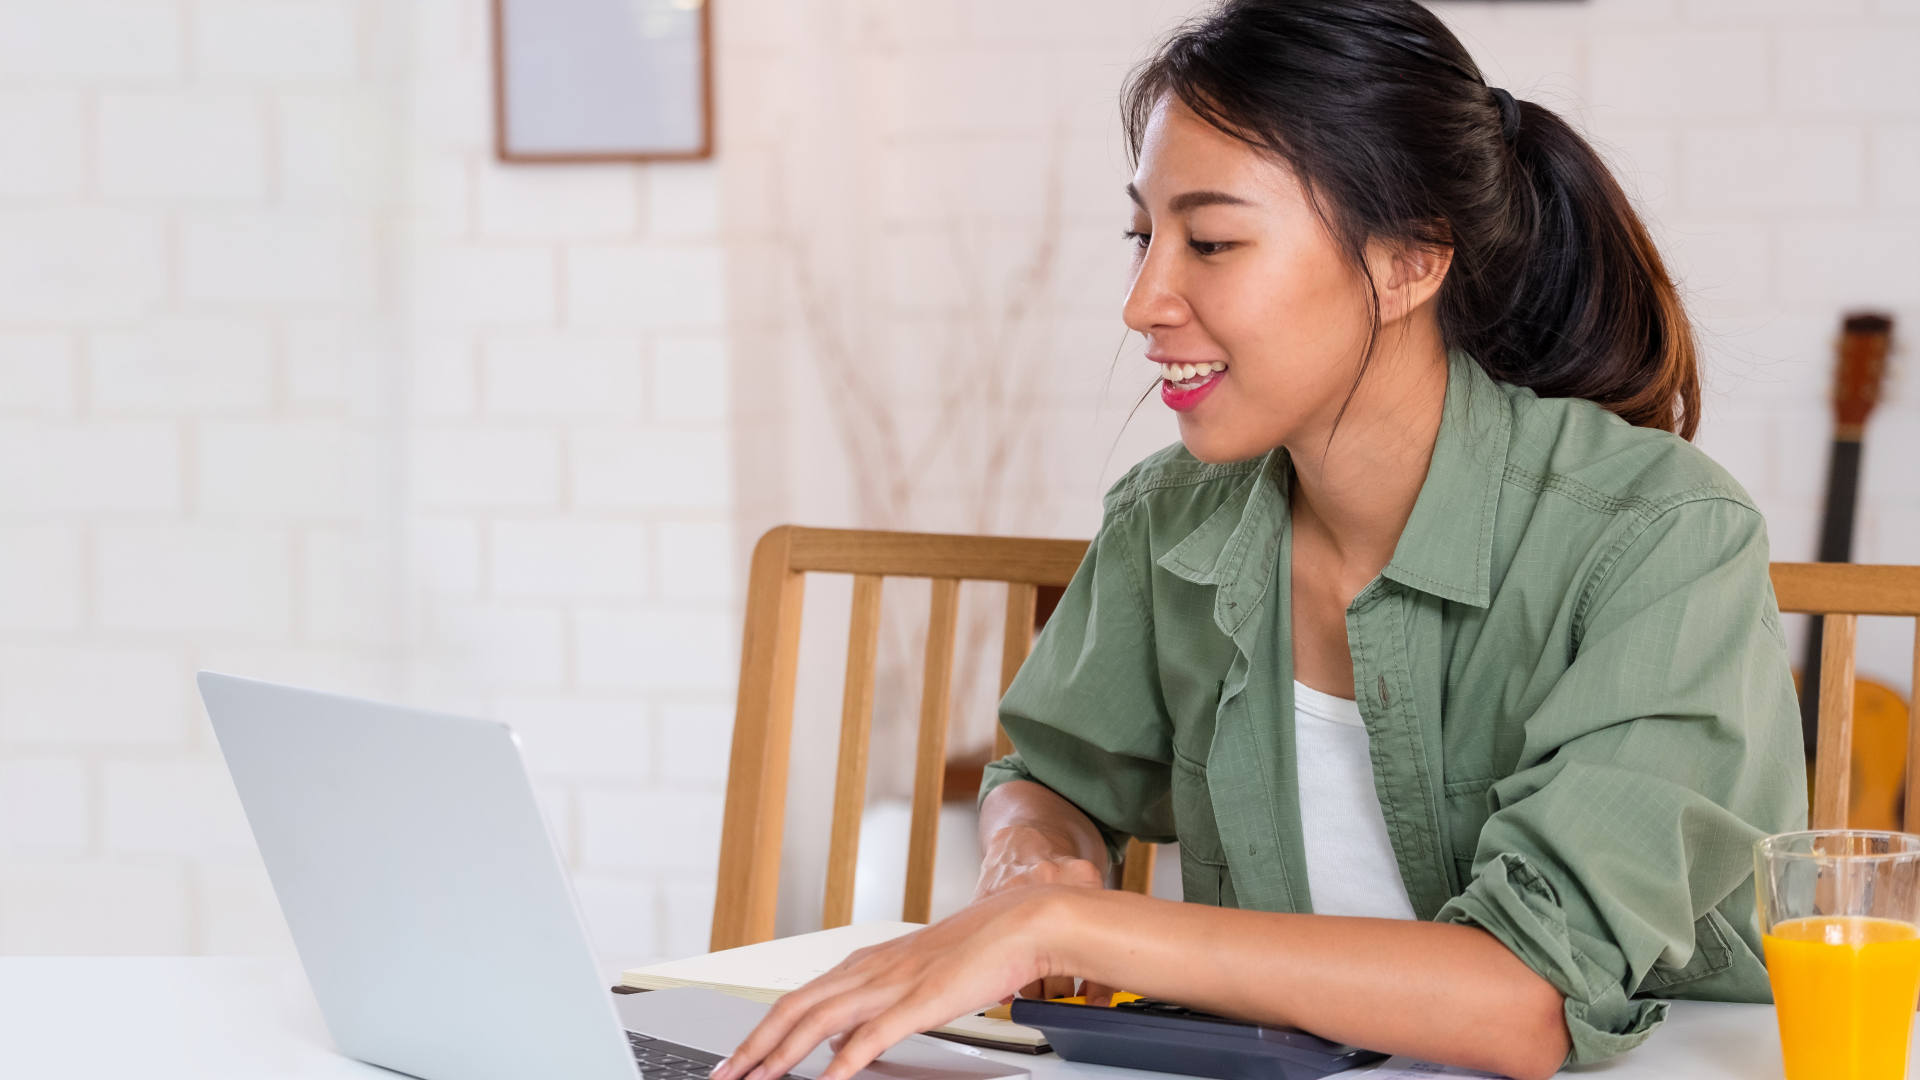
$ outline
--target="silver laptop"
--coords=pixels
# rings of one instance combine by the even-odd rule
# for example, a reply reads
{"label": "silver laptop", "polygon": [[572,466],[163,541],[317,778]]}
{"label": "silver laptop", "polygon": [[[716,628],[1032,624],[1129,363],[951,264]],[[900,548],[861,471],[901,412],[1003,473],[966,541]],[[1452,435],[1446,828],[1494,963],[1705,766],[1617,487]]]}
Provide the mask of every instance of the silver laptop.
{"label": "silver laptop", "polygon": [[[198,686],[317,1000],[338,1049],[349,1056],[428,1080],[520,1080],[541,1075],[600,1080],[702,1080],[767,1011],[764,1005],[694,988],[617,996],[601,985],[578,911],[511,731],[504,725],[201,671]],[[863,1073],[867,1079],[982,1080],[1026,1075],[1025,1071],[915,1035]],[[823,1047],[792,1071],[798,1078],[818,1077],[831,1057]]]}

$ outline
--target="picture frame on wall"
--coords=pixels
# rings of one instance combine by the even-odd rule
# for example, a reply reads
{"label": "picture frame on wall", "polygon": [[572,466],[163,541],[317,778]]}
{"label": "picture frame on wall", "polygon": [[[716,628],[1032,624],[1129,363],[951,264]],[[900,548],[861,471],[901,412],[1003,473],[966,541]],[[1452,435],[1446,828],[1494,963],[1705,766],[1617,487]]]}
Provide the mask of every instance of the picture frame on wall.
{"label": "picture frame on wall", "polygon": [[592,162],[694,160],[711,157],[713,144],[710,0],[493,0],[493,58],[496,154],[505,162]]}

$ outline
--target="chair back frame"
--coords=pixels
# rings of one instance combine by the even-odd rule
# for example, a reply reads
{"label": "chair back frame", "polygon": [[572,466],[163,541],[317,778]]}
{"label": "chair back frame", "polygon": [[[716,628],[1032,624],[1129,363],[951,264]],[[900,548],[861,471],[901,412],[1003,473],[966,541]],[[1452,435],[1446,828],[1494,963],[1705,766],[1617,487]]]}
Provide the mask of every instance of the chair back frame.
{"label": "chair back frame", "polygon": [[[1038,589],[1066,586],[1086,555],[1087,541],[903,533],[782,526],[769,531],[756,545],[750,571],[737,705],[724,814],[711,948],[716,950],[769,940],[774,932],[805,575],[816,572],[854,575],[854,586],[825,901],[825,926],[844,925],[851,920],[854,876],[865,790],[883,578],[931,578],[932,603],[919,722],[904,920],[926,922],[929,915],[944,771],[960,581],[1005,581],[1008,591],[1000,685],[1003,694],[1031,649]],[[1154,854],[1151,845],[1134,845],[1126,865],[1126,885],[1143,892]],[[996,733],[996,753],[1010,750],[1003,731]]]}
{"label": "chair back frame", "polygon": [[[1773,563],[1770,572],[1780,612],[1820,615],[1824,624],[1819,685],[1818,732],[1809,825],[1815,829],[1846,829],[1850,801],[1857,623],[1859,615],[1902,616],[1915,618],[1914,687],[1920,691],[1920,566],[1896,566],[1841,563]],[[1912,731],[1914,711],[1909,711],[1903,828],[1909,832],[1920,831],[1920,741]]]}
{"label": "chair back frame", "polygon": [[[933,594],[927,637],[903,919],[924,923],[929,912],[945,763],[954,642],[962,579],[1007,582],[1006,625],[1000,653],[1000,692],[1005,693],[1033,645],[1033,617],[1040,588],[1066,586],[1087,554],[1086,540],[1056,540],[784,526],[763,535],[753,551],[728,780],[710,948],[724,949],[771,940],[780,888],[780,850],[787,804],[787,763],[793,742],[793,695],[801,648],[801,612],[808,573],[837,573],[854,578],[826,890],[826,926],[842,926],[852,919],[852,886],[864,806],[883,577],[932,578]],[[1820,730],[1812,790],[1811,828],[1846,828],[1853,733],[1854,648],[1860,614],[1914,618],[1914,686],[1920,689],[1920,567],[1877,567],[1852,563],[1774,563],[1769,571],[1781,611],[1821,616],[1826,627],[1820,673]],[[1122,887],[1145,894],[1152,878],[1154,847],[1135,841],[1127,850]],[[1907,831],[1920,830],[1920,738],[1907,738]],[[1005,732],[995,731],[995,755],[1010,750]]]}
{"label": "chair back frame", "polygon": [[[1086,541],[901,533],[780,526],[768,532],[755,547],[750,574],[737,701],[710,947],[717,951],[773,937],[805,576],[813,572],[852,574],[854,588],[826,891],[825,926],[849,923],[867,771],[882,586],[885,577],[931,578],[932,600],[916,760],[904,920],[928,921],[943,778],[960,581],[1000,581],[1009,585],[999,689],[1004,694],[1031,648],[1038,588],[1066,586],[1086,554]],[[1857,617],[1864,614],[1915,618],[1914,685],[1920,689],[1920,567],[1832,563],[1773,563],[1770,573],[1780,612],[1820,615],[1825,624],[1819,692],[1819,733],[1810,818],[1812,828],[1845,828],[1849,802]],[[1904,827],[1920,832],[1920,738],[1912,737],[1910,713]],[[1145,894],[1152,874],[1153,845],[1130,843],[1122,887]],[[1004,732],[996,731],[995,755],[1010,751]]]}

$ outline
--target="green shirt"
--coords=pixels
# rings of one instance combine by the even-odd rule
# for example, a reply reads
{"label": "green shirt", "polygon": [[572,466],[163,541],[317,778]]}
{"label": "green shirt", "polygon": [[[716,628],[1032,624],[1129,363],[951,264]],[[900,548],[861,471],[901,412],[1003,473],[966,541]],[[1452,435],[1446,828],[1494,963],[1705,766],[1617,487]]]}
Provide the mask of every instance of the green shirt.
{"label": "green shirt", "polygon": [[[1667,1013],[1661,997],[1770,1001],[1756,919],[1750,846],[1761,836],[1805,827],[1805,760],[1760,513],[1728,473],[1679,437],[1627,423],[1582,399],[1547,399],[1494,381],[1456,352],[1430,469],[1391,563],[1351,601],[1346,617],[1358,702],[1368,733],[1376,790],[1408,899],[1420,918],[1482,926],[1565,995],[1574,1064],[1602,1059],[1641,1043]],[[1249,462],[1208,466],[1175,445],[1139,464],[1108,493],[1102,530],[1001,705],[1001,719],[1018,752],[990,766],[982,793],[1014,778],[1043,782],[1089,814],[1118,855],[1126,837],[1179,844],[1186,901],[1280,912],[1310,912],[1294,760],[1290,598],[1289,460],[1283,449]]]}

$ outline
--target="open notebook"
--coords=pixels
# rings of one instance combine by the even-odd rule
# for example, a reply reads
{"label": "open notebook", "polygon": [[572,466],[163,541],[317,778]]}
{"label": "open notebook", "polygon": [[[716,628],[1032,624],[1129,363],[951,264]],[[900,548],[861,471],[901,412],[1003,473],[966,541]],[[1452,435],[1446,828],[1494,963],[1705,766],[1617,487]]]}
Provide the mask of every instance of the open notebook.
{"label": "open notebook", "polygon": [[[644,991],[689,986],[702,987],[767,1004],[841,963],[851,952],[924,928],[920,923],[878,922],[841,927],[623,971],[623,985]],[[1000,1049],[1040,1053],[1047,1049],[1044,1035],[1036,1029],[974,1013],[927,1033],[958,1041]]]}

